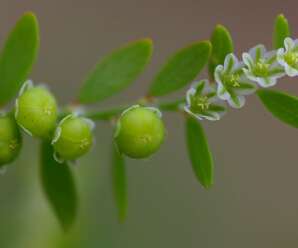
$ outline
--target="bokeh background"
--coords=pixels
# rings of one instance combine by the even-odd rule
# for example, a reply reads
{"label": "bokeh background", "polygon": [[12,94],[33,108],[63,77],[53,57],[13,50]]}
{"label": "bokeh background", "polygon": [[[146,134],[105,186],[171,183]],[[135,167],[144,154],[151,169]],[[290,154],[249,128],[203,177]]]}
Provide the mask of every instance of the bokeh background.
{"label": "bokeh background", "polygon": [[[19,160],[10,167],[6,174],[0,177],[0,248],[89,248],[93,247],[118,248],[204,247],[209,248],[298,247],[298,199],[297,195],[298,181],[298,165],[297,161],[298,131],[273,119],[266,111],[256,96],[251,96],[243,110],[231,110],[222,121],[214,123],[204,123],[215,158],[216,175],[214,187],[206,192],[194,178],[185,147],[183,118],[174,114],[164,114],[168,133],[166,141],[158,154],[145,161],[129,160],[127,166],[129,198],[128,218],[124,224],[119,224],[112,194],[110,171],[110,148],[112,131],[109,125],[99,123],[96,131],[97,144],[92,153],[80,160],[79,166],[74,169],[80,195],[80,215],[73,231],[68,234],[63,234],[40,188],[38,165],[38,142],[26,137],[26,143]],[[297,2],[284,0],[261,1],[257,0],[244,1],[234,0],[219,1],[183,0],[133,0],[119,1],[107,0],[31,1],[0,0],[0,41],[2,45],[8,32],[24,11],[31,10],[38,16],[41,30],[41,47],[38,61],[33,70],[32,79],[36,82],[47,82],[62,104],[71,101],[78,92],[81,82],[90,68],[105,54],[126,42],[149,36],[154,40],[155,52],[151,63],[136,83],[123,93],[94,107],[101,108],[132,101],[146,92],[153,76],[169,54],[191,42],[208,38],[215,25],[221,23],[229,28],[234,38],[237,55],[260,42],[270,47],[274,17],[284,12],[292,27],[294,36],[298,34]],[[296,78],[281,80],[277,87],[298,95],[298,83]]]}

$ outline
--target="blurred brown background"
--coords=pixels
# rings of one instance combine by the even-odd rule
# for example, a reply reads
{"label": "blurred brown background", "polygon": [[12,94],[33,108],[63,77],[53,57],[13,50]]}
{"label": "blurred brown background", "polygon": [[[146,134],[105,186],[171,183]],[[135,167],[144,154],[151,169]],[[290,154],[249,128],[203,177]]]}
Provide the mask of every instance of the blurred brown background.
{"label": "blurred brown background", "polygon": [[[39,186],[38,171],[38,143],[30,138],[26,138],[26,145],[19,160],[0,179],[0,248],[83,247],[127,248],[202,247],[209,248],[298,247],[298,205],[297,190],[298,186],[297,131],[275,120],[266,112],[256,97],[252,95],[242,110],[231,110],[222,121],[215,123],[204,122],[216,163],[216,178],[214,187],[208,191],[203,190],[195,179],[185,150],[183,119],[176,114],[164,114],[168,132],[167,140],[158,154],[145,161],[128,161],[129,205],[128,217],[125,224],[119,225],[112,196],[109,161],[111,137],[111,128],[105,124],[99,124],[97,130],[97,144],[93,152],[82,159],[79,167],[75,169],[80,195],[80,218],[73,232],[67,236],[62,235],[58,225],[44,198]],[[154,40],[155,52],[151,64],[137,82],[124,93],[100,104],[98,108],[114,105],[118,103],[132,101],[146,92],[152,77],[169,54],[193,41],[208,38],[215,25],[221,23],[229,28],[234,38],[237,55],[258,43],[263,43],[270,47],[274,17],[283,12],[291,24],[294,38],[298,33],[298,3],[294,1],[249,1],[151,0],[105,1],[101,0],[71,1],[28,1],[0,0],[0,39],[2,44],[9,30],[24,11],[31,10],[38,16],[41,30],[41,46],[38,63],[34,67],[32,78],[35,82],[47,82],[61,103],[68,103],[77,93],[81,82],[88,71],[101,56],[126,42],[143,37],[150,37]],[[298,95],[298,79],[280,80],[278,87]]]}

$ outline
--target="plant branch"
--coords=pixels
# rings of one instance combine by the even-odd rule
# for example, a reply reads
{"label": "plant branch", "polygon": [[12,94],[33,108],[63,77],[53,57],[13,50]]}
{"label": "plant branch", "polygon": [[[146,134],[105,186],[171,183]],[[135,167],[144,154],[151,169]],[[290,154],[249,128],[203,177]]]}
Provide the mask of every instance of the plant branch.
{"label": "plant branch", "polygon": [[[91,119],[95,121],[99,121],[101,120],[106,121],[110,120],[119,115],[126,109],[130,107],[132,105],[121,105],[123,106],[115,107],[113,108],[100,111],[90,111],[85,113],[84,116]],[[156,107],[163,111],[172,111],[174,112],[179,110],[181,106],[185,101],[185,99],[177,99],[177,100],[165,102],[161,102],[156,104]]]}

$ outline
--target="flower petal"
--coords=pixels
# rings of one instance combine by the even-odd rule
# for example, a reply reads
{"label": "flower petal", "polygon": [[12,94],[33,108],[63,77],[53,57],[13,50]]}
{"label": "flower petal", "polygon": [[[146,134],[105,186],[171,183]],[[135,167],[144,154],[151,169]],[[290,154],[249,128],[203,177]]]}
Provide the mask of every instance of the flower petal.
{"label": "flower petal", "polygon": [[271,77],[280,78],[286,75],[285,71],[284,70],[281,66],[279,66],[279,65],[269,70],[269,76]]}
{"label": "flower petal", "polygon": [[[249,69],[250,71],[253,67],[254,63],[253,59],[249,53],[244,53],[243,52],[242,57],[244,63]],[[243,70],[245,69],[244,67]]]}
{"label": "flower petal", "polygon": [[224,115],[225,114],[227,110],[226,107],[224,107],[223,103],[222,105],[218,104],[211,104],[209,107],[209,108],[207,112],[212,112],[216,113],[215,112],[219,114],[220,117]]}
{"label": "flower petal", "polygon": [[193,113],[190,109],[189,106],[185,106],[184,109],[184,111],[194,117],[199,120],[202,120],[201,116]]}
{"label": "flower petal", "polygon": [[219,65],[215,68],[214,75],[215,81],[218,83],[222,83],[221,76],[223,72],[224,68],[223,65]]}
{"label": "flower petal", "polygon": [[277,61],[281,66],[285,66],[286,63],[284,59],[285,51],[285,49],[283,48],[281,48],[277,50]]}
{"label": "flower petal", "polygon": [[217,91],[217,95],[220,99],[224,100],[228,100],[230,97],[230,95],[226,88],[224,87],[222,83],[219,83],[218,86]]}
{"label": "flower petal", "polygon": [[236,69],[237,67],[238,69],[239,63],[238,58],[232,53],[228,54],[225,58],[224,65],[224,69],[225,73],[230,73]]}
{"label": "flower petal", "polygon": [[256,76],[253,76],[255,75],[251,72],[252,71],[245,68],[243,68],[244,75],[250,80],[252,81],[256,81]]}
{"label": "flower petal", "polygon": [[298,70],[292,67],[287,64],[285,66],[285,70],[286,74],[290,77],[293,77],[298,76]]}
{"label": "flower petal", "polygon": [[255,84],[249,81],[241,81],[239,82],[240,86],[235,89],[235,92],[239,95],[250,95],[254,93],[256,91],[257,87]]}
{"label": "flower petal", "polygon": [[220,115],[218,113],[214,112],[206,112],[205,114],[201,115],[201,117],[206,119],[210,121],[216,121],[220,120]]}
{"label": "flower petal", "polygon": [[238,108],[238,109],[243,107],[245,103],[245,99],[244,96],[232,95],[234,96],[232,96],[227,100],[230,106],[234,108]]}
{"label": "flower petal", "polygon": [[284,48],[285,46],[286,51],[289,51],[293,49],[295,45],[294,40],[292,38],[288,37],[286,39],[285,37],[284,44]]}
{"label": "flower petal", "polygon": [[194,87],[193,89],[192,87],[188,89],[186,93],[186,100],[187,104],[189,104],[190,106],[191,102],[191,97],[195,95],[196,91]]}
{"label": "flower petal", "polygon": [[265,53],[266,53],[266,49],[264,45],[262,44],[258,44],[260,45],[257,45],[249,50],[249,52],[248,52],[254,61],[257,62],[262,58],[263,58]]}
{"label": "flower petal", "polygon": [[265,78],[258,78],[258,83],[261,87],[266,88],[274,86],[277,82],[277,78],[275,77],[267,77]]}
{"label": "flower petal", "polygon": [[264,58],[266,62],[267,63],[271,65],[275,62],[276,62],[277,51],[276,50],[272,50],[272,51],[267,52],[264,54]]}

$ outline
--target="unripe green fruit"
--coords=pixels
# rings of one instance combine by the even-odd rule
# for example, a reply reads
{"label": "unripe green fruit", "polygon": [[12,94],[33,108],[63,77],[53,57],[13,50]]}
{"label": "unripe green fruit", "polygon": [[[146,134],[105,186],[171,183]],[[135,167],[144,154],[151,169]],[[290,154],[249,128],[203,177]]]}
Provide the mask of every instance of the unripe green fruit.
{"label": "unripe green fruit", "polygon": [[18,156],[21,146],[22,140],[19,128],[16,123],[14,118],[10,115],[6,115],[8,116],[0,116],[0,166],[10,163]]}
{"label": "unripe green fruit", "polygon": [[118,121],[115,136],[115,140],[117,145],[120,152],[132,158],[145,158],[151,155],[157,151],[161,145],[164,139],[165,133],[163,122],[162,122],[160,113],[157,109],[137,106],[134,106],[124,112]]}
{"label": "unripe green fruit", "polygon": [[55,127],[57,118],[57,105],[56,101],[54,97],[46,88],[42,87],[33,87],[28,89],[17,99],[16,104],[16,109],[15,116],[18,124],[26,131],[34,136],[44,138],[48,138],[51,134]]}
{"label": "unripe green fruit", "polygon": [[91,147],[93,142],[92,129],[93,129],[91,121],[87,119],[82,117],[78,117],[71,115],[69,115],[61,121],[56,130],[55,136],[52,142],[55,151],[58,158],[64,160],[74,160],[83,155],[89,151]]}

